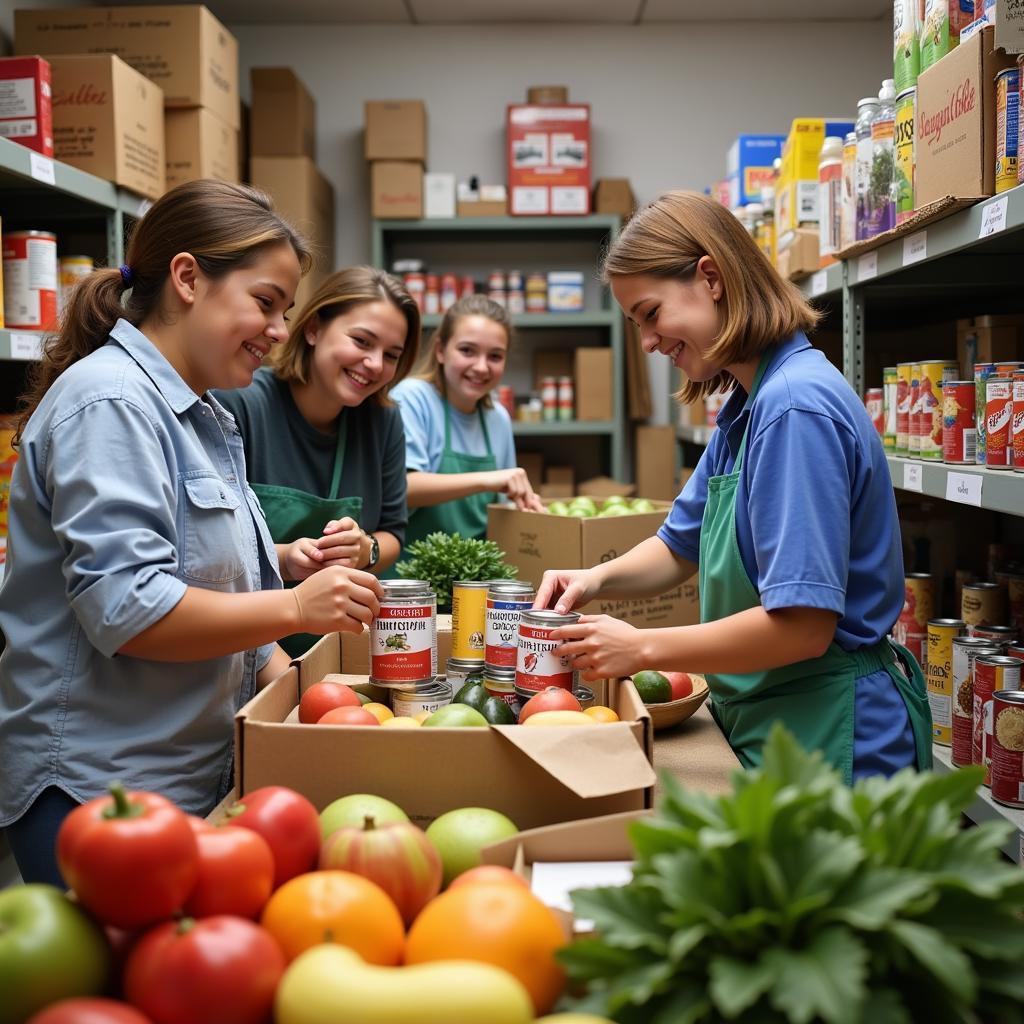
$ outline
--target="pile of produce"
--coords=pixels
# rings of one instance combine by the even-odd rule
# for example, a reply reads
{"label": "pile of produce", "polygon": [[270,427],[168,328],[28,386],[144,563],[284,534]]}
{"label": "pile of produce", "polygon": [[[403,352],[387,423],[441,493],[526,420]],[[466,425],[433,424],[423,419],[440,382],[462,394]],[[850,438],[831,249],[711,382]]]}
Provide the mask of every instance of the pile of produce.
{"label": "pile of produce", "polygon": [[567,502],[553,501],[547,505],[547,511],[552,515],[578,518],[607,517],[656,512],[653,502],[645,498],[638,498],[631,501],[623,496],[615,495],[604,500],[599,507],[594,499],[584,496],[577,496]]}
{"label": "pile of produce", "polygon": [[401,578],[427,581],[435,592],[439,612],[446,613],[451,611],[453,581],[482,581],[516,579],[517,568],[505,562],[505,553],[493,541],[479,540],[441,532],[436,532],[408,545],[405,550],[405,557],[395,565],[395,571]]}

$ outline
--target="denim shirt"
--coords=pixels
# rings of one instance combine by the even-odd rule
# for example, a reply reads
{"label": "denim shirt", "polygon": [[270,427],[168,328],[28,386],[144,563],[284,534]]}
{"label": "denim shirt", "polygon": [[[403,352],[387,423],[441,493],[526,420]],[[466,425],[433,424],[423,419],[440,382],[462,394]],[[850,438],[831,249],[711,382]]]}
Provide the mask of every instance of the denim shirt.
{"label": "denim shirt", "polygon": [[281,587],[275,550],[256,496],[247,485],[243,449],[233,417],[211,397],[199,398],[145,336],[124,320],[119,320],[105,345],[64,372],[51,387],[26,426],[11,486],[7,569],[0,595],[0,626],[8,644],[0,659],[0,826],[18,819],[46,786],[55,785],[80,801],[102,794],[110,780],[161,793],[190,813],[205,814],[230,787],[234,712],[254,694],[256,673],[270,657],[274,645],[202,661],[162,662],[116,654],[124,644],[166,615],[192,586],[231,594]]}

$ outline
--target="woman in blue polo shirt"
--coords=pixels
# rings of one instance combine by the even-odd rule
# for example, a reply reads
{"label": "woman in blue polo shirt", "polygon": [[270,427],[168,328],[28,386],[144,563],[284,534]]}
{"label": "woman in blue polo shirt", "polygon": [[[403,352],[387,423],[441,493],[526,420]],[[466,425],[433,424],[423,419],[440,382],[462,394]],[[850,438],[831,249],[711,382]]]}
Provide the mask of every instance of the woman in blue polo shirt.
{"label": "woman in blue polo shirt", "polygon": [[715,716],[742,763],[755,766],[773,722],[780,721],[809,749],[819,749],[846,779],[930,765],[931,723],[921,671],[886,639],[902,607],[903,567],[894,493],[879,439],[861,402],[842,376],[804,337],[818,317],[793,286],[781,279],[731,213],[705,196],[677,191],[662,196],[631,221],[605,257],[604,272],[619,305],[638,326],[645,352],[665,354],[688,378],[678,398],[687,403],[724,388],[731,390],[711,442],[658,534],[613,561],[585,570],[547,572],[536,605],[566,610],[597,597],[662,593],[699,571],[701,624],[641,631],[608,616],[584,616],[579,625],[559,632],[585,678],[631,674],[643,668],[705,672]]}

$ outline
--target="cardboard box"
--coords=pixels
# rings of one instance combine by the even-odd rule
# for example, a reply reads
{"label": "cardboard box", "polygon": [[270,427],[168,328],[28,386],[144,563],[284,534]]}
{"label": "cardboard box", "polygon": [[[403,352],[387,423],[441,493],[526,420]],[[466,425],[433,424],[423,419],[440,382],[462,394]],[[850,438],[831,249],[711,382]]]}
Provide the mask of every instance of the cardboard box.
{"label": "cardboard box", "polygon": [[569,496],[575,493],[575,469],[571,466],[548,466],[545,471],[544,482],[549,485],[560,486],[568,489]]}
{"label": "cardboard box", "polygon": [[562,349],[545,349],[535,350],[533,354],[533,368],[534,388],[540,392],[543,378],[550,377],[572,376],[574,371],[573,349],[564,348]]}
{"label": "cardboard box", "polygon": [[544,456],[540,453],[517,450],[516,454],[518,466],[526,471],[531,485],[535,491],[544,483]]}
{"label": "cardboard box", "polygon": [[54,156],[59,160],[113,182],[150,199],[157,199],[165,190],[166,166],[164,124],[164,99],[160,88],[116,56],[108,54],[49,57],[53,89]]}
{"label": "cardboard box", "polygon": [[1024,329],[1024,318],[1017,316],[984,316],[957,321],[957,357],[963,380],[974,379],[974,364],[978,362],[992,362],[1016,360],[1021,350],[1021,334]]}
{"label": "cardboard box", "polygon": [[532,104],[566,104],[568,100],[568,86],[528,86],[527,93],[527,103]]}
{"label": "cardboard box", "polygon": [[186,109],[170,108],[165,111],[166,187],[170,189],[183,182],[203,178],[218,178],[232,183],[240,180],[238,159],[239,155],[238,132],[210,111],[203,108]]}
{"label": "cardboard box", "polygon": [[425,166],[427,159],[426,107],[422,100],[395,100],[391,101],[366,101],[365,106],[365,158],[369,161],[417,161]]}
{"label": "cardboard box", "polygon": [[776,265],[779,274],[784,278],[792,280],[800,278],[819,269],[819,250],[820,240],[818,231],[814,229],[795,229],[780,237]]}
{"label": "cardboard box", "polygon": [[428,172],[423,175],[423,193],[424,217],[428,219],[453,219],[456,215],[456,179],[454,173],[440,172]]}
{"label": "cardboard box", "polygon": [[371,164],[371,204],[373,217],[381,219],[420,219],[423,215],[423,169],[420,163],[408,161],[378,161]]}
{"label": "cardboard box", "polygon": [[1013,60],[994,48],[994,29],[985,27],[921,74],[918,81],[917,108],[915,119],[915,157],[916,161],[915,202],[918,208],[948,196],[960,198],[982,198],[994,194],[996,112],[994,78],[999,71],[1014,64]]}
{"label": "cardboard box", "polygon": [[761,190],[763,186],[772,186],[774,182],[773,173],[774,159],[781,157],[786,136],[771,134],[740,134],[729,148],[726,160],[728,191],[728,205],[732,210],[752,202],[761,202]]}
{"label": "cardboard box", "polygon": [[508,215],[508,205],[507,200],[500,201],[496,200],[490,201],[479,200],[475,201],[457,200],[457,214],[458,218],[475,217],[499,217]]}
{"label": "cardboard box", "polygon": [[507,116],[507,143],[509,198],[509,211],[514,215],[581,215],[590,213],[591,171],[590,104],[565,104],[556,106],[536,105],[509,105]]}
{"label": "cardboard box", "polygon": [[636,470],[635,474],[638,492],[648,498],[671,502],[676,497],[675,476],[678,457],[678,445],[675,428],[671,426],[638,426],[636,432],[635,457]]}
{"label": "cardboard box", "polygon": [[52,104],[52,85],[50,64],[38,56],[0,58],[0,137],[10,140],[49,157],[53,157]]}
{"label": "cardboard box", "polygon": [[207,107],[236,130],[239,124],[238,52],[236,39],[203,5],[86,7],[45,10],[15,10],[15,51],[20,54],[115,54],[161,88],[166,107]]}
{"label": "cardboard box", "polygon": [[822,145],[826,136],[844,137],[854,129],[854,121],[842,119],[815,117],[801,117],[793,120],[782,150],[780,175],[776,187],[776,229],[779,234],[798,228],[803,224],[817,224],[819,217],[819,199],[818,166]]}
{"label": "cardboard box", "polygon": [[546,501],[553,500],[560,500],[573,497],[575,494],[575,489],[573,484],[562,482],[546,482],[541,484],[537,491],[539,496]]}
{"label": "cardboard box", "polygon": [[614,683],[608,698],[623,721],[587,729],[508,726],[411,730],[368,729],[354,726],[327,727],[286,722],[306,688],[331,673],[338,673],[345,658],[345,636],[332,634],[324,638],[238,712],[235,722],[235,787],[241,795],[266,784],[284,785],[299,790],[320,809],[335,799],[353,793],[372,793],[396,802],[416,824],[425,825],[446,811],[465,806],[487,806],[508,815],[520,829],[650,807],[655,779],[651,764],[653,740],[650,718],[630,682]]}
{"label": "cardboard box", "polygon": [[598,179],[594,191],[594,212],[601,214],[615,214],[622,218],[624,222],[632,216],[636,209],[636,200],[629,179],[623,178]]}
{"label": "cardboard box", "polygon": [[994,43],[997,48],[1001,48],[1008,54],[1018,54],[1024,51],[1024,7],[1019,0],[985,0],[985,17],[994,27]]}
{"label": "cardboard box", "polygon": [[316,105],[312,96],[291,68],[285,67],[251,68],[251,108],[250,151],[253,156],[306,156],[316,160]]}
{"label": "cardboard box", "polygon": [[611,421],[614,416],[614,405],[613,390],[614,386],[613,355],[611,348],[576,348],[574,352],[574,374],[576,419],[583,421]]}
{"label": "cardboard box", "polygon": [[579,493],[598,500],[614,496],[626,496],[630,497],[636,495],[636,486],[607,476],[598,476],[579,482]]}

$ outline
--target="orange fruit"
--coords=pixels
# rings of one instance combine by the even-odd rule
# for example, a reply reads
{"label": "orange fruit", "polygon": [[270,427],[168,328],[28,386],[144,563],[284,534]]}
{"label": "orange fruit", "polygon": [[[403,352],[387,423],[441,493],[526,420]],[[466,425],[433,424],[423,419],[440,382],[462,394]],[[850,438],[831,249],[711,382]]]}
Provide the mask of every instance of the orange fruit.
{"label": "orange fruit", "polygon": [[361,706],[363,710],[367,711],[377,718],[378,722],[382,724],[386,721],[395,717],[390,708],[383,704],[375,702],[371,702]]}
{"label": "orange fruit", "polygon": [[455,878],[450,884],[448,888],[450,890],[464,885],[485,883],[517,885],[529,891],[531,887],[526,879],[509,868],[497,865],[481,865],[464,872]]}
{"label": "orange fruit", "polygon": [[607,706],[595,705],[584,709],[583,713],[600,723],[609,723],[619,721],[620,719],[616,712]]}
{"label": "orange fruit", "polygon": [[326,870],[303,874],[291,879],[273,893],[263,911],[260,923],[278,942],[289,962],[314,945],[332,941],[354,950],[368,963],[391,967],[401,962],[404,939],[404,925],[395,904],[378,885],[354,873],[338,870]]}
{"label": "orange fruit", "polygon": [[504,881],[461,885],[442,893],[422,910],[408,933],[405,952],[405,963],[410,965],[444,960],[461,959],[489,963],[505,969],[520,981],[528,991],[538,1016],[550,1010],[561,994],[564,984],[564,971],[555,959],[555,952],[566,944],[566,936],[556,915],[527,889]]}

